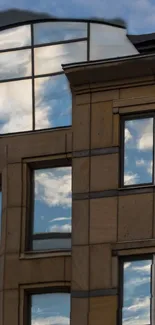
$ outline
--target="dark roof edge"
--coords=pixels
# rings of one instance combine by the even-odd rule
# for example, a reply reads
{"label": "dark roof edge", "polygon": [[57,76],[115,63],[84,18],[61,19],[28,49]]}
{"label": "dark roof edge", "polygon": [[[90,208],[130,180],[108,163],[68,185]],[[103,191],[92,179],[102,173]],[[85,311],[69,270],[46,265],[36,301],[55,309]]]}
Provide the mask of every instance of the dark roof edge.
{"label": "dark roof edge", "polygon": [[126,28],[126,24],[125,21],[120,18],[110,19],[108,20],[104,19],[92,18],[88,19],[88,18],[84,19],[72,18],[62,18],[54,16],[51,15],[47,13],[43,13],[26,10],[14,9],[4,11],[0,11],[0,30],[5,30],[3,29],[11,28],[23,25],[25,25],[38,22],[47,22],[54,21],[52,22],[61,21],[80,22],[104,24],[107,25],[120,28]]}
{"label": "dark roof edge", "polygon": [[150,41],[155,40],[155,33],[150,33],[148,34],[143,34],[137,35],[127,34],[127,36],[131,42],[135,45],[141,43]]}

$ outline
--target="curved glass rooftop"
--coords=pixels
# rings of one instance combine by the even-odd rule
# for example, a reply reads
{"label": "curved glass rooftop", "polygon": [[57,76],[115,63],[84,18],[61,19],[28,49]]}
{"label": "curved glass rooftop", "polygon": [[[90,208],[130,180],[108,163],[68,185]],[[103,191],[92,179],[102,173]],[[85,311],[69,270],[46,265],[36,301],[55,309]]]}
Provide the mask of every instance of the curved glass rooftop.
{"label": "curved glass rooftop", "polygon": [[0,31],[0,134],[29,131],[54,128],[71,125],[71,105],[72,107],[71,95],[67,79],[62,70],[62,64],[70,63],[74,63],[120,56],[137,54],[137,51],[127,37],[125,29],[120,27],[99,22],[91,21],[50,20],[39,22],[35,21],[28,24],[24,24],[8,27]]}

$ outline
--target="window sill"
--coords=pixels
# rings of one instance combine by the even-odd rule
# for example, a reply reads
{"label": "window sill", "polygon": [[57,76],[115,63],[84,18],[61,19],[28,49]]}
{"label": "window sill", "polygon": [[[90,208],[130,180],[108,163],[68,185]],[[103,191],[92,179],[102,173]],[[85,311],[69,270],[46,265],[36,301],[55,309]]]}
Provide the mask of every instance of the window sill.
{"label": "window sill", "polygon": [[71,256],[71,250],[57,251],[49,251],[45,250],[47,251],[30,251],[23,253],[21,253],[19,259],[21,260],[30,259],[34,259],[52,257],[67,256]]}
{"label": "window sill", "polygon": [[118,188],[118,195],[126,195],[128,192],[128,194],[132,194],[133,192],[133,194],[148,193],[152,193],[154,192],[155,184],[141,184],[143,185],[138,185]]}
{"label": "window sill", "polygon": [[145,184],[139,184],[131,185],[120,187],[117,189],[121,191],[122,190],[138,189],[143,188],[151,188],[149,187],[154,188],[155,186],[155,184],[149,183]]}

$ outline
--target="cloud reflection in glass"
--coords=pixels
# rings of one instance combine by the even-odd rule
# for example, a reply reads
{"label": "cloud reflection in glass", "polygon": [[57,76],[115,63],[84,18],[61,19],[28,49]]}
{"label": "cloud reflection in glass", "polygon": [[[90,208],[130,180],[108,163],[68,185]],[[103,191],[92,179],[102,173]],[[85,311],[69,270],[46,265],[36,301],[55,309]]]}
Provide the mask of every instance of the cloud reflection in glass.
{"label": "cloud reflection in glass", "polygon": [[72,22],[47,22],[43,23],[40,23],[34,24],[34,44],[40,44],[52,42],[58,42],[63,41],[80,38],[84,38],[87,37],[87,25],[86,23]]}
{"label": "cloud reflection in glass", "polygon": [[69,293],[65,293],[61,292],[63,293],[56,293],[36,294],[31,296],[31,324],[34,325],[50,325],[48,324],[55,325],[61,324],[64,325],[69,325],[70,323],[70,295]]}
{"label": "cloud reflection in glass", "polygon": [[153,174],[153,118],[142,118],[130,120],[125,120],[124,131],[124,185],[144,184],[152,182]]}
{"label": "cloud reflection in glass", "polygon": [[39,78],[35,79],[35,129],[41,129],[55,127],[71,125],[71,112],[72,102],[71,95],[67,79],[65,75],[61,73],[61,75],[52,76],[52,77]]}
{"label": "cloud reflection in glass", "polygon": [[123,267],[124,277],[124,281],[123,292],[124,290],[123,298],[124,296],[123,302],[123,306],[122,325],[143,325],[150,324],[150,304],[151,294],[150,290],[151,286],[151,268],[152,260],[136,260],[134,261],[124,263],[124,269]]}
{"label": "cloud reflection in glass", "polygon": [[53,238],[40,240],[40,241],[34,239],[33,246],[34,249],[65,249],[63,248],[69,249],[71,244],[70,239],[64,238],[63,234],[71,233],[71,209],[72,205],[71,192],[71,167],[58,167],[60,168],[55,168],[39,169],[34,171],[34,183],[35,187],[34,189],[35,193],[34,208],[33,234],[44,233],[61,233],[63,238]]}

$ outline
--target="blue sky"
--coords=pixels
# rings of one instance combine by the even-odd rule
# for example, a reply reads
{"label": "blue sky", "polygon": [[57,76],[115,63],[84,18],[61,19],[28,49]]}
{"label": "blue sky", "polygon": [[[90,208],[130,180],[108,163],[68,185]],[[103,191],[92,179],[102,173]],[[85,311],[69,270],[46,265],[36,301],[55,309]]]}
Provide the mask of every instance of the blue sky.
{"label": "blue sky", "polygon": [[57,293],[53,294],[46,294],[34,295],[32,296],[31,305],[31,313],[32,325],[49,325],[47,324],[56,325],[69,325],[70,321],[69,322],[70,316],[70,294],[66,293]]}
{"label": "blue sky", "polygon": [[[71,167],[61,167],[59,168],[52,168],[36,170],[34,173],[35,186],[34,190],[35,194],[34,211],[34,220],[33,229],[34,233],[47,233],[51,232],[66,233],[71,233],[71,218],[72,220],[71,211],[72,206],[71,197]],[[51,239],[44,241],[34,241],[33,245],[34,249],[60,249],[70,248],[70,239]]]}
{"label": "blue sky", "polygon": [[7,0],[1,0],[0,5],[1,10],[7,9],[15,7],[21,9],[37,10],[39,12],[45,12],[49,13],[53,15],[64,17],[75,17],[82,18],[86,17],[111,18],[120,17],[125,19],[128,25],[128,32],[133,33],[147,33],[155,31],[155,0],[117,0],[119,1],[112,0],[106,1],[108,0],[84,0],[86,1],[80,0],[44,0],[46,1],[38,0],[13,0],[15,1]]}
{"label": "blue sky", "polygon": [[150,324],[150,302],[151,294],[150,290],[151,286],[151,268],[152,260],[142,260],[140,261],[136,261],[128,262],[124,263],[124,288],[123,311],[123,325],[143,325]]}
{"label": "blue sky", "polygon": [[145,118],[130,120],[125,120],[125,127],[124,131],[125,135],[125,142],[124,163],[124,185],[140,184],[147,183],[152,183],[153,169],[153,118],[151,117],[149,118]]}

